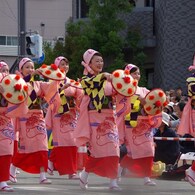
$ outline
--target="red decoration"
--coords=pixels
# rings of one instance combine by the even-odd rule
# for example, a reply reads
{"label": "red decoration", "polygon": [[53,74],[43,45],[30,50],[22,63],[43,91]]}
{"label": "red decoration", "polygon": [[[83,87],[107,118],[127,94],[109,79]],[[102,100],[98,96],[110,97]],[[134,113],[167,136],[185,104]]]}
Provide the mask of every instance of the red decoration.
{"label": "red decoration", "polygon": [[152,96],[149,96],[149,100],[153,100],[154,99],[154,95],[150,95]]}
{"label": "red decoration", "polygon": [[65,72],[64,69],[60,69],[60,70],[63,74]]}
{"label": "red decoration", "polygon": [[16,75],[15,78],[15,80],[19,80],[21,78],[20,75]]}
{"label": "red decoration", "polygon": [[128,94],[132,94],[133,91],[130,87],[128,90]]}
{"label": "red decoration", "polygon": [[23,101],[24,100],[24,96],[23,95],[19,95],[18,98],[19,101]]}
{"label": "red decoration", "polygon": [[43,68],[47,68],[47,66],[48,65],[44,64],[40,67]]}
{"label": "red decoration", "polygon": [[62,74],[61,73],[57,73],[56,76],[60,78],[62,77]]}
{"label": "red decoration", "polygon": [[22,87],[22,85],[20,84],[16,84],[15,86],[14,84],[14,88],[16,91],[20,91]]}
{"label": "red decoration", "polygon": [[130,71],[128,70],[124,70],[124,74],[129,75],[130,73]]}
{"label": "red decoration", "polygon": [[12,82],[8,79],[7,79],[3,82],[7,85],[8,85]]}
{"label": "red decoration", "polygon": [[44,72],[48,75],[52,74],[51,73],[51,71],[49,70],[47,70]]}
{"label": "red decoration", "polygon": [[118,78],[120,76],[119,72],[115,72],[114,75],[114,77]]}
{"label": "red decoration", "polygon": [[138,86],[137,85],[137,81],[134,81],[133,84],[134,87]]}
{"label": "red decoration", "polygon": [[164,93],[163,92],[159,92],[158,96],[159,94],[159,97],[163,97]]}
{"label": "red decoration", "polygon": [[156,107],[161,107],[162,105],[163,104],[159,101],[156,101],[155,104]]}
{"label": "red decoration", "polygon": [[130,83],[130,77],[125,77],[123,78],[125,83]]}
{"label": "red decoration", "polygon": [[156,113],[157,114],[161,113],[161,110],[156,110],[155,114]]}
{"label": "red decoration", "polygon": [[163,104],[164,107],[168,105],[168,102],[166,100]]}
{"label": "red decoration", "polygon": [[12,94],[8,93],[6,95],[7,98],[11,98],[12,96]]}
{"label": "red decoration", "polygon": [[122,88],[122,84],[121,83],[117,83],[116,85],[117,89],[121,89]]}
{"label": "red decoration", "polygon": [[148,111],[150,111],[152,109],[149,105],[146,109]]}
{"label": "red decoration", "polygon": [[28,91],[28,86],[26,85],[23,87],[24,91]]}
{"label": "red decoration", "polygon": [[51,69],[56,70],[58,69],[58,66],[54,64],[51,64]]}
{"label": "red decoration", "polygon": [[79,85],[79,82],[75,82],[75,85]]}

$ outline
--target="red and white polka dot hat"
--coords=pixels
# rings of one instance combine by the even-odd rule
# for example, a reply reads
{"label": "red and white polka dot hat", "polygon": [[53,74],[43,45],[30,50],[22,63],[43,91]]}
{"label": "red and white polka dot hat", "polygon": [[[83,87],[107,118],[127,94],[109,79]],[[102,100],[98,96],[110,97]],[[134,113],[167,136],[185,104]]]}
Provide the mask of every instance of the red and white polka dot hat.
{"label": "red and white polka dot hat", "polygon": [[27,84],[20,75],[14,74],[9,74],[2,79],[1,84],[3,88],[4,92],[2,94],[7,101],[13,104],[19,104],[25,101],[25,100],[28,96],[28,88]]}
{"label": "red and white polka dot hat", "polygon": [[52,80],[58,80],[56,81],[64,80],[66,76],[65,72],[61,72],[63,71],[59,69],[57,65],[53,64],[49,65],[44,64],[37,70],[40,71],[41,74],[45,77]]}
{"label": "red and white polka dot hat", "polygon": [[130,97],[131,96],[135,94],[137,87],[138,84],[137,80],[133,79],[133,78],[130,74],[129,70],[123,70],[117,69],[119,70],[115,70],[112,74],[112,84],[114,88],[119,94]]}
{"label": "red and white polka dot hat", "polygon": [[166,95],[162,89],[157,88],[152,90],[146,95],[145,100],[146,104],[144,106],[144,111],[149,115],[155,115],[161,113],[164,107],[168,104],[167,100]]}

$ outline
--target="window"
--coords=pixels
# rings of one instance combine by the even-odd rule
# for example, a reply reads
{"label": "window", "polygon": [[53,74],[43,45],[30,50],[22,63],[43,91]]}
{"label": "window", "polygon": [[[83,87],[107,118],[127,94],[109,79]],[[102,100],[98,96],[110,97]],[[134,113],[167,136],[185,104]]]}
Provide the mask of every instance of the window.
{"label": "window", "polygon": [[86,2],[86,0],[77,0],[76,3],[76,17],[79,18],[86,18],[89,11],[89,7]]}
{"label": "window", "polygon": [[8,45],[11,46],[17,46],[18,44],[18,38],[15,36],[0,36],[0,45],[4,45],[4,46]]}
{"label": "window", "polygon": [[145,7],[154,7],[154,0],[145,0]]}
{"label": "window", "polygon": [[0,45],[6,45],[6,36],[0,36]]}

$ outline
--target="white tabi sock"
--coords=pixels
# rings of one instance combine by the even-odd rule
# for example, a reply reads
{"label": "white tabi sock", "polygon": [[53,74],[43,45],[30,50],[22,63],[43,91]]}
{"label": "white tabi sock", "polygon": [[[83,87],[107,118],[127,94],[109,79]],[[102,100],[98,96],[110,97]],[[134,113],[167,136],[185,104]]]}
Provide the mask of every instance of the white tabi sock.
{"label": "white tabi sock", "polygon": [[0,188],[3,188],[4,186],[8,186],[6,182],[2,181],[4,182],[0,182]]}
{"label": "white tabi sock", "polygon": [[40,172],[40,181],[44,181],[42,180],[46,179],[46,177],[45,172]]}
{"label": "white tabi sock", "polygon": [[14,178],[16,175],[16,171],[17,167],[12,164],[10,166],[10,173]]}

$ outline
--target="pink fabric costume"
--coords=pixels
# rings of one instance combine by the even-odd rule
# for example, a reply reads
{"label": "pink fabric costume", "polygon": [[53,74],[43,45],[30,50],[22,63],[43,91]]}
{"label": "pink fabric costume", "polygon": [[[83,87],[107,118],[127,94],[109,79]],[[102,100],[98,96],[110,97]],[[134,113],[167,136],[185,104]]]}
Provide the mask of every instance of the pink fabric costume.
{"label": "pink fabric costume", "polygon": [[192,110],[191,103],[191,98],[189,98],[187,103],[186,104],[184,108],[180,122],[177,133],[180,135],[189,134],[193,136],[194,138],[195,136],[195,111],[193,108]]}
{"label": "pink fabric costume", "polygon": [[[0,182],[9,180],[9,170],[12,157],[13,153],[14,143],[14,130],[13,123],[11,118],[6,116],[7,109],[4,104],[3,106],[1,103],[0,108],[0,166]],[[2,98],[1,96],[1,100],[3,100]],[[5,100],[4,101],[5,103]]]}
{"label": "pink fabric costume", "polygon": [[[73,174],[77,172],[77,149],[73,135],[74,130],[76,127],[79,112],[79,108],[81,100],[83,93],[82,89],[70,86],[64,90],[64,94],[62,95],[66,97],[66,98],[68,109],[66,109],[61,113],[58,112],[58,110],[55,111],[50,108],[48,110],[46,116],[46,124],[48,128],[51,128],[52,132],[53,140],[53,144],[54,148],[52,149],[51,154],[49,160],[54,163],[54,168],[58,171],[60,175],[69,174]],[[70,80],[67,78],[66,76],[66,80]]]}
{"label": "pink fabric costume", "polygon": [[76,128],[74,134],[76,141],[77,146],[81,146],[84,144],[88,143],[88,148],[90,155],[86,162],[85,169],[86,172],[92,172],[100,176],[107,177],[113,179],[117,178],[118,167],[119,157],[119,144],[118,129],[116,125],[116,108],[115,106],[121,103],[121,106],[117,109],[121,108],[120,112],[123,113],[128,109],[127,107],[128,98],[124,97],[116,93],[112,86],[110,82],[105,81],[104,91],[105,99],[102,107],[101,112],[98,112],[94,106],[92,101],[88,95],[84,95],[80,107],[80,114]]}
{"label": "pink fabric costume", "polygon": [[23,116],[17,118],[16,124],[16,128],[19,133],[19,137],[20,145],[18,149],[18,152],[14,155],[13,160],[13,165],[20,168],[25,171],[31,173],[40,173],[40,167],[44,167],[45,172],[47,170],[48,160],[48,148],[47,135],[45,121],[41,107],[39,103],[39,98],[44,97],[48,100],[57,93],[57,82],[52,84],[48,82],[36,81],[30,81],[31,77],[32,76],[28,75],[24,79],[29,85],[30,94],[28,98],[28,109],[29,107],[28,113]]}
{"label": "pink fabric costume", "polygon": [[[189,134],[193,136],[194,138],[195,136],[195,110],[193,109],[192,108],[191,103],[192,99],[190,98],[189,98],[187,103],[186,104],[182,113],[181,121],[180,122],[177,133],[180,135]],[[195,162],[193,162],[192,167],[191,167],[194,172],[195,170]]]}
{"label": "pink fabric costume", "polygon": [[[120,165],[127,168],[132,172],[134,172],[139,176],[150,177],[151,175],[151,168],[153,163],[154,151],[154,145],[152,132],[152,128],[156,128],[157,127],[161,124],[162,118],[161,114],[153,116],[146,115],[148,116],[145,116],[139,115],[137,121],[137,126],[133,128],[129,125],[125,124],[124,119],[122,124],[120,120],[118,124],[120,125],[119,131],[120,139],[121,143],[125,143],[127,150],[128,154],[122,159]],[[149,91],[145,88],[141,87],[137,87],[137,89],[136,94],[137,94],[142,98],[144,98]]]}
{"label": "pink fabric costume", "polygon": [[[9,180],[9,170],[13,153],[14,143],[14,138],[15,138],[13,122],[11,116],[7,116],[7,111],[10,105],[11,106],[13,105],[11,104],[9,104],[1,94],[0,95],[0,182],[6,181]],[[1,81],[3,75],[1,73],[0,78]]]}

